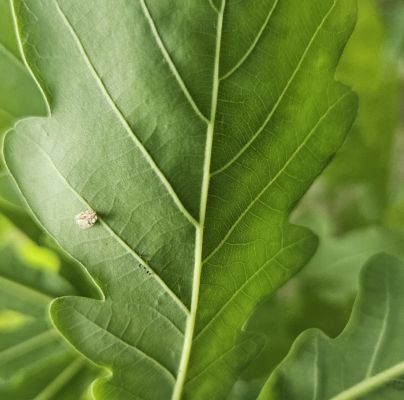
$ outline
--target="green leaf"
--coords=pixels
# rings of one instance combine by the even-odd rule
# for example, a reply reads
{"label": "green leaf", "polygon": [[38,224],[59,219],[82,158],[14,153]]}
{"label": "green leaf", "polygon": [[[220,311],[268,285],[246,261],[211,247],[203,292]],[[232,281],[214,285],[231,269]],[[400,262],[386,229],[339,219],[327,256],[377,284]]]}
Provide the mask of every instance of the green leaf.
{"label": "green leaf", "polygon": [[51,325],[48,314],[49,305],[54,297],[66,294],[75,294],[74,288],[68,282],[55,273],[31,268],[20,259],[11,247],[0,247],[0,325],[0,397],[4,399],[23,400],[33,399],[37,400],[54,399],[82,399],[86,392],[90,383],[98,374],[97,369],[69,347],[62,338],[56,329]]}
{"label": "green leaf", "polygon": [[404,237],[402,233],[378,227],[354,230],[345,235],[336,238],[328,237],[323,238],[317,253],[297,278],[298,282],[294,282],[299,286],[302,298],[308,290],[316,292],[322,302],[330,304],[342,304],[356,295],[358,287],[358,279],[361,266],[373,255],[379,252],[385,252],[397,257],[404,257],[404,249],[402,245],[404,241]]}
{"label": "green leaf", "polygon": [[[312,255],[317,242],[309,230],[288,224],[288,214],[343,141],[356,113],[356,97],[334,79],[336,64],[353,27],[356,9],[350,0],[307,1],[304,8],[297,8],[295,1],[256,1],[253,8],[246,2],[231,0],[155,2],[143,0],[135,2],[101,0],[96,3],[71,0],[57,1],[13,1],[25,55],[49,102],[49,117],[22,120],[4,141],[6,162],[31,209],[49,233],[88,270],[103,293],[103,299],[65,297],[53,303],[52,313],[55,324],[71,343],[92,360],[111,369],[112,377],[97,382],[94,389],[97,399],[154,399],[161,398],[224,399],[239,373],[263,345],[253,335],[239,339],[244,323],[258,302],[290,278]],[[82,232],[74,222],[75,215],[89,208],[98,212],[98,223]]]}
{"label": "green leaf", "polygon": [[383,254],[374,257],[365,265],[361,278],[359,294],[350,320],[344,331],[338,338],[331,340],[319,331],[307,331],[298,338],[289,355],[272,375],[261,393],[259,399],[303,400],[307,399],[354,400],[361,399],[372,400],[382,399],[391,400],[402,399],[403,393],[402,377],[404,373],[404,353],[401,339],[404,332],[404,321],[402,314],[404,299],[402,288],[404,284],[404,263],[397,258]]}
{"label": "green leaf", "polygon": [[10,9],[10,2],[7,0],[0,0],[0,76],[2,76],[0,83],[0,131],[7,127],[11,122],[28,115],[41,115],[44,111],[44,106],[39,91],[24,64],[21,58],[17,42]]}
{"label": "green leaf", "polygon": [[404,56],[404,32],[402,28],[404,21],[404,4],[399,0],[395,0],[385,6],[385,21],[389,36],[389,56],[394,60],[402,60]]}
{"label": "green leaf", "polygon": [[[45,105],[39,90],[23,62],[18,45],[15,29],[11,12],[10,2],[7,0],[0,0],[0,74],[1,78],[0,83],[0,135],[1,139],[6,130],[11,127],[14,122],[20,118],[32,115],[45,115]],[[15,185],[3,166],[3,162],[1,159],[0,164],[0,212],[12,220],[15,224],[32,238],[37,239],[41,234],[41,232],[28,215],[18,194]]]}

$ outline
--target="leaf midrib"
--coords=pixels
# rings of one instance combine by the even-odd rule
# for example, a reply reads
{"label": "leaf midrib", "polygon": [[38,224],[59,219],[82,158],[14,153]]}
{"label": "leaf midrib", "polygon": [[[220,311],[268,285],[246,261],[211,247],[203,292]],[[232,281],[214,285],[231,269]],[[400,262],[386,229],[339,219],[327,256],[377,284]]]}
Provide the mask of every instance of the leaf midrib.
{"label": "leaf midrib", "polygon": [[185,335],[177,379],[172,396],[172,400],[180,400],[182,395],[190,358],[195,327],[196,317],[198,305],[202,264],[204,231],[210,180],[210,172],[213,143],[213,136],[214,132],[217,108],[220,79],[219,75],[220,71],[220,56],[222,40],[222,35],[224,11],[226,4],[226,0],[222,0],[221,8],[218,11],[216,41],[214,63],[210,120],[207,129],[205,153],[202,184],[200,208],[199,224],[196,228],[195,241],[195,258],[191,305],[191,310],[187,320]]}
{"label": "leaf midrib", "polygon": [[208,321],[207,321],[203,327],[194,338],[194,342],[198,341],[203,334],[211,325],[215,321],[219,318],[221,314],[233,301],[249,284],[256,277],[272,262],[284,251],[295,246],[297,244],[305,241],[307,237],[304,237],[280,249],[263,264],[236,290],[226,302],[222,304],[220,308],[216,311],[213,317]]}
{"label": "leaf midrib", "polygon": [[287,168],[305,146],[310,139],[317,130],[320,125],[328,116],[330,112],[334,110],[338,105],[341,102],[351,94],[349,93],[345,93],[337,99],[334,103],[329,106],[323,114],[318,120],[315,125],[306,136],[302,142],[287,160],[277,173],[264,187],[258,194],[249,204],[232,225],[228,230],[221,240],[213,250],[207,255],[203,261],[204,264],[207,263],[222,246],[240,222],[253,206],[261,197],[278,179],[284,172],[285,174]]}
{"label": "leaf midrib", "polygon": [[371,377],[366,379],[344,391],[337,395],[332,397],[328,400],[356,400],[373,391],[376,389],[381,387],[387,383],[404,374],[404,362],[401,362]]}

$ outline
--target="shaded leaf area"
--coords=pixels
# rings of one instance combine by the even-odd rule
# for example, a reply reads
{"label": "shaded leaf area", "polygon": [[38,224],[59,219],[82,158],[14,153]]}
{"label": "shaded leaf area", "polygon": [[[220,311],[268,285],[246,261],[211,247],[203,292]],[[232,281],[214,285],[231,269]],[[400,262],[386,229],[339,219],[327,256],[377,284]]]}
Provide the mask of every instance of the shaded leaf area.
{"label": "shaded leaf area", "polygon": [[50,322],[48,312],[50,303],[55,297],[67,294],[75,294],[74,290],[70,283],[55,273],[33,268],[22,261],[11,247],[0,247],[0,395],[2,399],[18,400],[85,399],[88,394],[90,384],[98,374],[98,370],[69,346]]}
{"label": "shaded leaf area", "polygon": [[[254,335],[239,336],[245,322],[258,302],[290,278],[312,254],[317,242],[309,230],[288,223],[290,211],[340,146],[356,113],[356,97],[334,79],[336,65],[354,24],[356,10],[350,0],[308,1],[303,10],[296,10],[295,1],[257,1],[254,8],[240,1],[134,2],[102,0],[98,2],[17,0],[13,1],[26,59],[46,94],[51,112],[48,118],[23,119],[7,136],[5,144],[6,162],[26,200],[41,223],[65,250],[84,265],[104,294],[103,300],[67,296],[53,303],[52,316],[58,328],[69,341],[92,360],[111,369],[113,375],[94,384],[97,399],[152,399],[161,398],[224,399],[241,371],[263,345]],[[87,209],[95,210],[100,218],[92,228],[81,232],[74,223],[74,216]]]}
{"label": "shaded leaf area", "polygon": [[[20,118],[32,115],[45,115],[45,105],[40,93],[35,83],[23,62],[19,49],[9,1],[7,0],[0,0],[0,118],[0,137],[2,137],[5,131],[15,122]],[[17,191],[14,183],[5,169],[2,160],[0,162],[0,212],[4,214],[32,238],[36,241],[41,235],[41,231],[26,212],[20,197]]]}
{"label": "shaded leaf area", "polygon": [[277,368],[268,381],[258,399],[304,400],[329,399],[335,400],[374,399],[402,400],[402,377],[404,373],[404,355],[401,338],[404,330],[402,287],[404,283],[404,265],[402,261],[391,256],[382,254],[372,258],[365,266],[361,276],[359,294],[350,321],[341,335],[332,340],[319,331],[307,331],[299,337],[285,361]]}

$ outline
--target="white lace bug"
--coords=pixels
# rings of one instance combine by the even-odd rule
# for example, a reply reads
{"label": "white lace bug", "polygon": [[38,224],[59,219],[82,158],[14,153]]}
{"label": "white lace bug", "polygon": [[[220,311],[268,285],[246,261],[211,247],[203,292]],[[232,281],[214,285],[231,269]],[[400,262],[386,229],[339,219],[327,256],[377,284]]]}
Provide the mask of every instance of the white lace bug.
{"label": "white lace bug", "polygon": [[74,220],[76,224],[80,229],[85,230],[91,228],[97,221],[98,217],[96,212],[92,210],[85,210],[87,211],[83,211],[76,215]]}

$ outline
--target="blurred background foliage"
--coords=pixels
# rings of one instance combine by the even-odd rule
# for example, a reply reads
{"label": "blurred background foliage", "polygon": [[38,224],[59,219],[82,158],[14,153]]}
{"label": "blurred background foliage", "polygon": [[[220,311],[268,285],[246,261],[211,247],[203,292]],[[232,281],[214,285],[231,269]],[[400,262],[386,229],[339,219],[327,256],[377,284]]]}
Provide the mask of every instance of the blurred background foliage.
{"label": "blurred background foliage", "polygon": [[[293,222],[308,226],[320,237],[319,249],[310,263],[294,278],[273,296],[262,302],[246,326],[246,331],[254,332],[266,338],[266,346],[235,386],[229,399],[254,399],[265,378],[287,353],[298,334],[308,328],[317,327],[333,337],[339,334],[347,321],[357,289],[358,273],[365,260],[382,250],[404,258],[404,0],[359,0],[359,11],[357,27],[342,59],[337,78],[352,87],[359,94],[360,104],[357,120],[343,147],[322,176],[315,183],[294,212]],[[87,296],[100,297],[87,275],[40,229],[23,203],[4,165],[0,161],[0,398],[27,400],[31,398],[83,399],[89,396],[88,385],[99,372],[60,339],[50,323],[47,313],[49,303],[54,297],[73,293]],[[9,78],[0,80],[0,135],[20,118],[26,116],[46,115],[46,109],[41,95],[22,60],[16,38],[8,0],[0,0],[0,76]]]}

